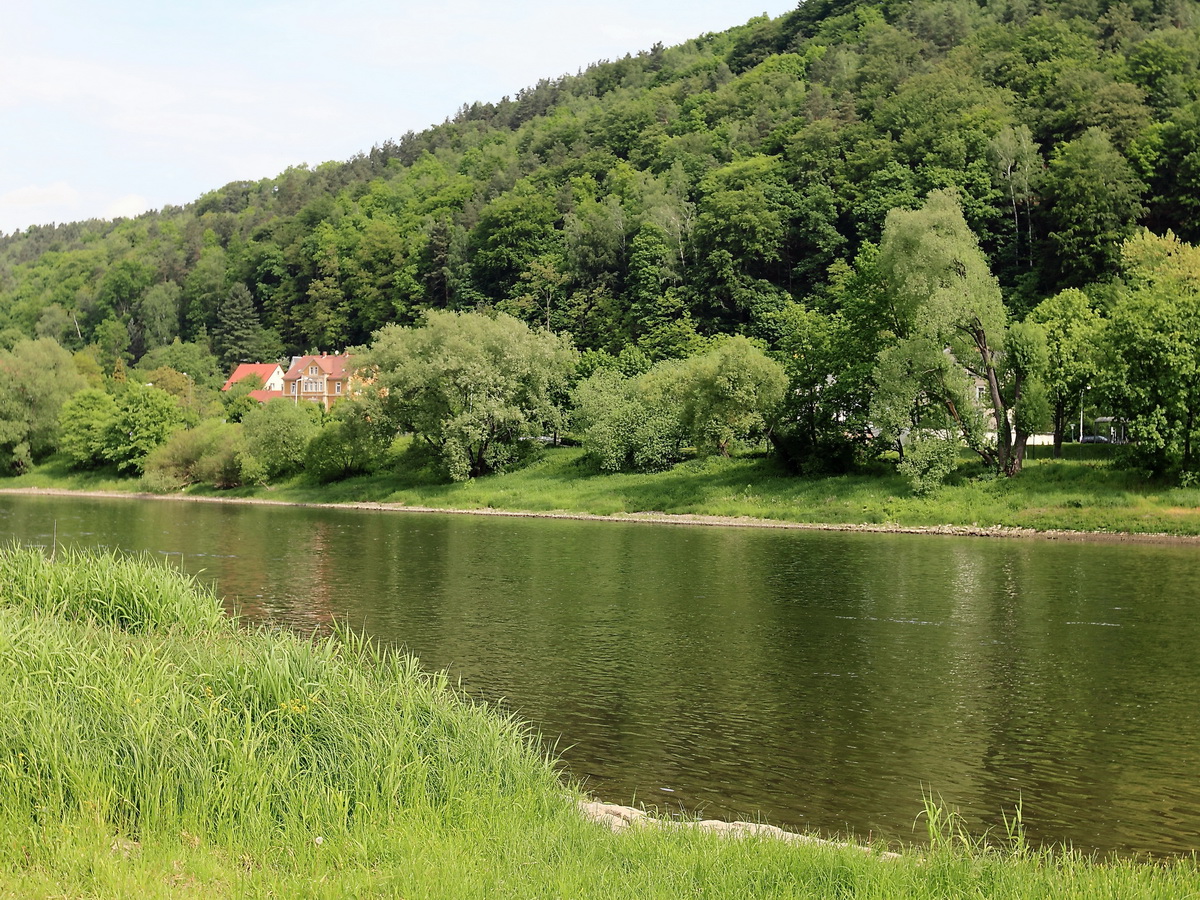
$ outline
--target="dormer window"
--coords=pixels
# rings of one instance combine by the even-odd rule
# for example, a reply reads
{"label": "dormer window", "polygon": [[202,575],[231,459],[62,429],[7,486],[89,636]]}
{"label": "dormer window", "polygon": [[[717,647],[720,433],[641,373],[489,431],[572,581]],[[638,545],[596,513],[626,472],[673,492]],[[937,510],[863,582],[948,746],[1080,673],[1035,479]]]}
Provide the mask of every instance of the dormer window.
{"label": "dormer window", "polygon": [[309,375],[315,376],[319,374],[318,366],[314,365],[309,367]]}

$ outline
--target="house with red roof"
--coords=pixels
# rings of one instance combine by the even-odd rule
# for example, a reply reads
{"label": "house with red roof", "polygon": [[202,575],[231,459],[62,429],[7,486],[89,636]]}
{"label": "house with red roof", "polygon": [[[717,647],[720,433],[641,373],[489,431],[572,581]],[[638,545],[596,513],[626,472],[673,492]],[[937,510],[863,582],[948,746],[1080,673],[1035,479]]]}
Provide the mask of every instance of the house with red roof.
{"label": "house with red roof", "polygon": [[336,400],[347,394],[349,381],[348,355],[320,353],[294,357],[288,370],[283,376],[283,396],[295,402],[305,401],[321,403],[327,411]]}
{"label": "house with red roof", "polygon": [[235,384],[249,376],[254,376],[262,383],[263,387],[250,392],[250,396],[261,403],[265,403],[274,398],[284,396],[284,373],[280,365],[272,363],[242,363],[237,366],[221,390],[228,391]]}

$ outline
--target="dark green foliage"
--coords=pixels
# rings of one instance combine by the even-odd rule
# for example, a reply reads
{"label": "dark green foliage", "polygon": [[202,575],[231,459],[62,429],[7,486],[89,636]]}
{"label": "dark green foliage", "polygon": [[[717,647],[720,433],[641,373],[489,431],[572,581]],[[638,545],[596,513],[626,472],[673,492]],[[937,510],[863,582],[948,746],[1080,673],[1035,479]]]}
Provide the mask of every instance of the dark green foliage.
{"label": "dark green foliage", "polygon": [[251,294],[244,284],[238,282],[230,288],[217,310],[216,323],[213,330],[213,342],[223,369],[230,371],[239,363],[264,361],[281,356],[282,347],[262,328]]}
{"label": "dark green foliage", "polygon": [[278,333],[283,354],[358,344],[389,322],[416,323],[425,309],[499,304],[528,323],[570,331],[580,346],[616,352],[635,342],[657,359],[692,352],[694,334],[743,332],[774,340],[764,321],[791,301],[812,302],[830,287],[830,266],[852,262],[866,240],[877,241],[889,210],[918,207],[930,190],[953,187],[1006,296],[1021,314],[1058,290],[1115,274],[1118,243],[1140,223],[1195,239],[1196,104],[1200,98],[1200,42],[1192,0],[1166,11],[1148,5],[1084,6],[830,0],[685,43],[595,65],[575,76],[545,81],[501,103],[465,105],[454,119],[338,164],[292,168],[276,177],[227,185],[189,206],[116,223],[90,222],[35,229],[0,241],[2,324],[80,345],[97,342],[107,372],[121,356],[212,334],[223,363],[272,355],[250,338],[257,326]]}
{"label": "dark green foliage", "polygon": [[[893,210],[917,210],[937,191],[951,191],[998,287],[999,320],[1016,321],[1069,286],[1115,298],[1121,243],[1141,226],[1200,238],[1200,6],[1193,0],[1170,4],[1081,2],[979,4],[957,0],[809,0],[788,14],[592,66],[576,75],[545,81],[497,103],[470,103],[444,124],[381,145],[344,163],[291,168],[275,177],[227,184],[190,205],[119,222],[70,223],[0,238],[0,343],[12,346],[34,333],[88,351],[107,377],[133,364],[140,373],[168,366],[204,385],[224,377],[232,363],[365,344],[385,326],[414,326],[429,310],[498,310],[617,359],[635,350],[647,364],[695,355],[714,337],[745,334],[787,360],[792,309],[821,315],[802,328],[813,342],[806,366],[792,369],[792,406],[773,438],[795,468],[847,464],[865,443],[875,359],[904,335],[887,295],[872,288],[869,262]],[[506,465],[516,445],[503,440],[459,472]],[[1016,350],[997,338],[988,348],[1002,373]],[[1060,433],[1066,410],[1060,383],[1055,408]],[[214,372],[208,336],[224,370]],[[1002,390],[995,403],[1016,410]]]}

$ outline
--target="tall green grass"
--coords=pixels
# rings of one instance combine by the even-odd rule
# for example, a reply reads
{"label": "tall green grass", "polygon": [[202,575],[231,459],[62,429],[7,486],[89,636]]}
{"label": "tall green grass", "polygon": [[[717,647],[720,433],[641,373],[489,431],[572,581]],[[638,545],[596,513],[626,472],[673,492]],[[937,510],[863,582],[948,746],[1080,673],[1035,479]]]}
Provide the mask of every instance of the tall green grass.
{"label": "tall green grass", "polygon": [[959,835],[950,821],[931,816],[932,847],[891,862],[855,849],[723,837],[667,827],[614,835],[578,815],[578,792],[564,782],[521,724],[463,700],[441,676],[424,674],[408,656],[382,653],[351,635],[311,639],[266,630],[246,631],[221,616],[215,596],[163,565],[111,555],[56,554],[11,547],[0,551],[0,895],[27,897],[316,897],[381,896],[443,898],[610,897],[1182,897],[1200,891],[1200,873],[1194,864],[1097,863],[1069,853],[1034,852],[1016,843],[998,850]]}

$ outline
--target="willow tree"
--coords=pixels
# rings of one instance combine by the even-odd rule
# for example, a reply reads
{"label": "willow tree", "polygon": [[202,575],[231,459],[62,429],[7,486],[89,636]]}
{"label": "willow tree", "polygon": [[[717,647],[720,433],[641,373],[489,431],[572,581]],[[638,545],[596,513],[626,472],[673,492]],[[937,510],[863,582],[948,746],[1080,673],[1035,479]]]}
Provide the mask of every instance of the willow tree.
{"label": "willow tree", "polygon": [[894,340],[878,355],[871,417],[885,433],[898,438],[905,429],[915,429],[919,441],[936,441],[946,448],[960,439],[995,472],[1010,476],[1021,469],[1028,436],[1046,415],[1045,397],[1039,378],[1046,364],[1045,334],[1035,324],[1009,323],[999,288],[952,192],[934,191],[919,210],[892,209],[885,221],[877,263]]}
{"label": "willow tree", "polygon": [[512,464],[536,444],[535,437],[559,433],[565,421],[568,384],[576,366],[577,352],[568,338],[529,328],[525,323],[505,314],[460,313],[429,310],[421,327],[386,326],[375,334],[373,343],[355,358],[357,373],[368,385],[364,396],[373,423],[390,434],[411,433],[431,448],[453,481],[498,471]]}

